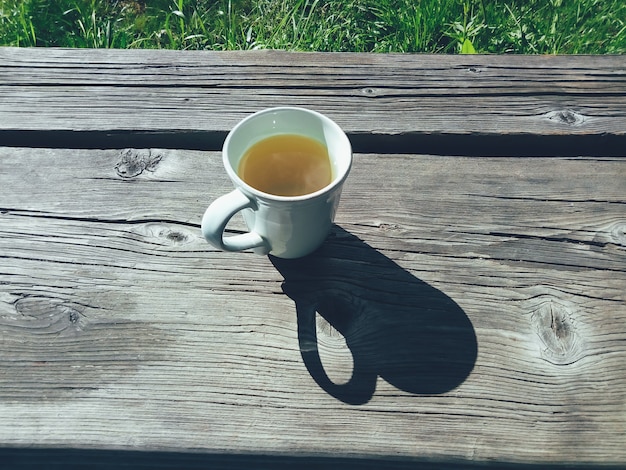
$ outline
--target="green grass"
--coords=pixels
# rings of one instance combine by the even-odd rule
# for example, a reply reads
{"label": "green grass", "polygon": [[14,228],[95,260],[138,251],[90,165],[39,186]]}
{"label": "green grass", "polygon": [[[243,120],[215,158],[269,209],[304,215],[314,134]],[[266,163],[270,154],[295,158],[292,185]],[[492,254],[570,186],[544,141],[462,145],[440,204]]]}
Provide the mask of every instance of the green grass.
{"label": "green grass", "polygon": [[0,0],[0,45],[19,46],[114,48],[152,48],[224,50],[266,48],[308,51],[468,53],[601,54],[626,52],[626,1],[620,0],[230,0]]}

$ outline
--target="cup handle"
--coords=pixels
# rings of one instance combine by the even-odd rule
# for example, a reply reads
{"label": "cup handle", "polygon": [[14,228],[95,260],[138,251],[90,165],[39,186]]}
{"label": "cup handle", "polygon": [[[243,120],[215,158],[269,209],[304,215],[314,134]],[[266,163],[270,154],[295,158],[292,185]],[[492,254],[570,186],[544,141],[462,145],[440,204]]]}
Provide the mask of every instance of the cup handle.
{"label": "cup handle", "polygon": [[254,203],[245,195],[237,189],[230,193],[222,196],[215,200],[207,209],[204,214],[201,227],[203,235],[207,241],[217,248],[227,251],[240,251],[252,248],[265,247],[267,253],[270,251],[269,243],[257,233],[253,231],[246,233],[228,237],[224,237],[224,231],[231,218],[238,212],[246,208],[254,208]]}

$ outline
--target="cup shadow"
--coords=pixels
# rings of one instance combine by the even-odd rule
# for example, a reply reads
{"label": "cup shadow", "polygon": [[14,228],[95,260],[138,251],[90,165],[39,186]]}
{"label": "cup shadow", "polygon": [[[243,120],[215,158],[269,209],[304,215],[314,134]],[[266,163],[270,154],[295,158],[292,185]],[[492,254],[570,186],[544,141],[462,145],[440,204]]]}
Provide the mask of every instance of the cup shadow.
{"label": "cup shadow", "polygon": [[[283,277],[282,289],[296,304],[299,347],[305,365],[315,382],[330,395],[348,404],[364,404],[374,396],[378,376],[399,389],[413,394],[424,395],[441,394],[456,388],[467,378],[475,365],[477,354],[477,339],[472,325],[466,314],[450,297],[416,277],[354,235],[335,225],[327,241],[314,253],[301,259],[283,259],[270,256],[270,260]],[[352,377],[345,383],[335,383],[329,377],[320,357],[316,320],[318,314],[344,337],[353,359]]]}

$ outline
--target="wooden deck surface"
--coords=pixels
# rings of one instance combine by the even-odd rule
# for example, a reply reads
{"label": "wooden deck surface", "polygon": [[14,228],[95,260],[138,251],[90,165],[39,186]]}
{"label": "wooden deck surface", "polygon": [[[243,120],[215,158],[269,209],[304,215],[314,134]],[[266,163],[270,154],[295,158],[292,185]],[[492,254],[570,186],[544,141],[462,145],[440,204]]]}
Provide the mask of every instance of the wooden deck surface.
{"label": "wooden deck surface", "polygon": [[[121,463],[169,468],[463,468],[467,467],[558,468],[563,464],[607,468],[626,467],[626,57],[466,56],[57,50],[0,48],[0,461],[16,468],[46,464],[60,468],[83,464],[117,469]],[[320,110],[343,126],[355,144],[355,159],[331,236],[318,252],[306,259],[292,260],[216,251],[202,239],[198,223],[208,203],[232,188],[221,164],[220,143],[236,121],[261,108],[286,104]],[[239,219],[228,230],[246,230]]]}

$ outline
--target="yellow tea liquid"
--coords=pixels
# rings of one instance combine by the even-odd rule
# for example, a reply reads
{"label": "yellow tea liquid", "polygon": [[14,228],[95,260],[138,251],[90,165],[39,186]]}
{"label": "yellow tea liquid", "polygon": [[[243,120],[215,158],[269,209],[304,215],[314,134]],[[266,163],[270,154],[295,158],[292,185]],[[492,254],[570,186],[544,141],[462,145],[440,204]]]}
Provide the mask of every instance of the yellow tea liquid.
{"label": "yellow tea liquid", "polygon": [[246,151],[239,164],[238,173],[244,182],[258,190],[278,196],[299,196],[314,192],[327,186],[332,180],[331,166],[327,148],[317,140],[296,134],[285,134],[268,137],[254,144]]}

